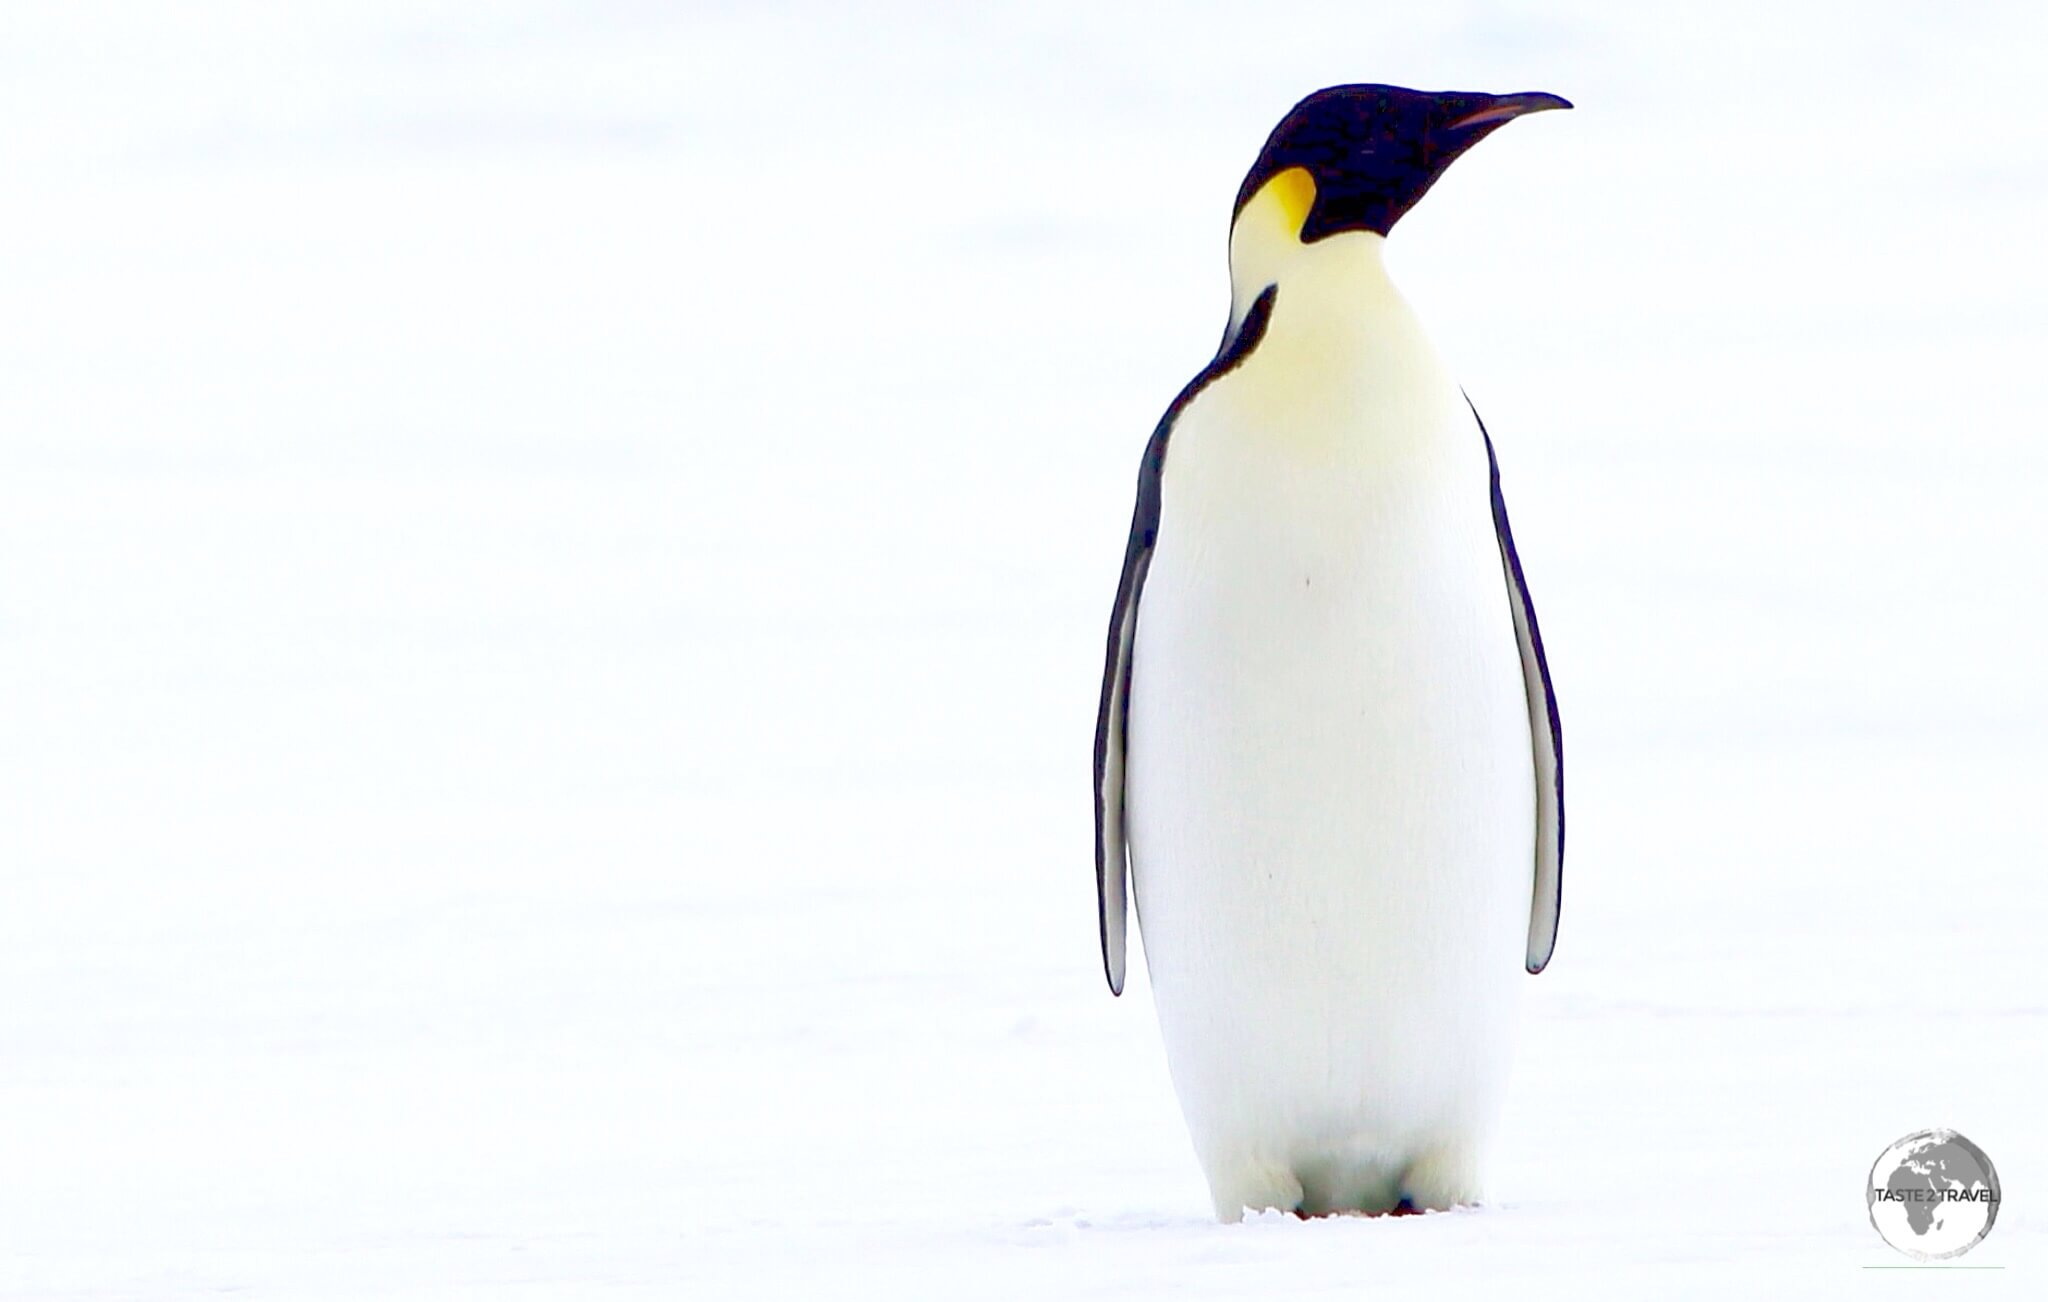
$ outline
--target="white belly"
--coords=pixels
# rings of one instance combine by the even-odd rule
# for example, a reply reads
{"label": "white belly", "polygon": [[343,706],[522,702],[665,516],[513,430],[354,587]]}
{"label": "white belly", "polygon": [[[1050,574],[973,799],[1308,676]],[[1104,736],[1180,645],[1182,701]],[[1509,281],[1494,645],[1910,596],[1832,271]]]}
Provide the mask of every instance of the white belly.
{"label": "white belly", "polygon": [[1529,721],[1507,590],[1491,522],[1486,451],[1459,394],[1427,367],[1423,390],[1306,393],[1286,347],[1260,350],[1186,411],[1168,449],[1159,536],[1138,612],[1129,719],[1127,802],[1136,902],[1171,1074],[1222,1215],[1234,1199],[1282,1204],[1296,1181],[1309,1208],[1384,1203],[1387,1190],[1436,1203],[1468,1200],[1508,1066],[1530,908],[1535,812]]}

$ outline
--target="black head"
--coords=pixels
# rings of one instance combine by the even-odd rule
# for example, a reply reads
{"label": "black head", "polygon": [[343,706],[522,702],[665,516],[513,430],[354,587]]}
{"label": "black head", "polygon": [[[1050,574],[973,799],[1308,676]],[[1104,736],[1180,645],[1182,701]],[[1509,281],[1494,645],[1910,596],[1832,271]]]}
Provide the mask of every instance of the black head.
{"label": "black head", "polygon": [[1239,191],[1234,216],[1272,178],[1295,167],[1308,171],[1315,189],[1299,238],[1305,244],[1346,230],[1368,230],[1384,235],[1413,206],[1456,158],[1505,122],[1529,112],[1572,107],[1564,98],[1544,93],[1497,95],[1461,92],[1424,92],[1384,85],[1360,84],[1320,89],[1297,104],[1275,128]]}

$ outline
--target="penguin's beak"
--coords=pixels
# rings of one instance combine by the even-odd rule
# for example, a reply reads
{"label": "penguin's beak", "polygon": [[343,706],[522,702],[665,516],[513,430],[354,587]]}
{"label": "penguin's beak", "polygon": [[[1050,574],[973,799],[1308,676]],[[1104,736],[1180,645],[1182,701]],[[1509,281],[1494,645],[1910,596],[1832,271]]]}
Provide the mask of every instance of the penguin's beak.
{"label": "penguin's beak", "polygon": [[1538,91],[1488,97],[1482,104],[1447,123],[1447,128],[1452,131],[1479,129],[1489,130],[1514,118],[1531,113],[1555,109],[1571,109],[1573,104],[1559,96]]}

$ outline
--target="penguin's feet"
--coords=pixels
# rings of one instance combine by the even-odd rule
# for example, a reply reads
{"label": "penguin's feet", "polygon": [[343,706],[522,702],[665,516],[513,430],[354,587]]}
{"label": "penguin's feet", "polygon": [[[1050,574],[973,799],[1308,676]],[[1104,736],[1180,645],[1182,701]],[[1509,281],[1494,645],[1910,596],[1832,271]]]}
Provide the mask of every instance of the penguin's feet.
{"label": "penguin's feet", "polygon": [[1448,1143],[1422,1152],[1404,1168],[1374,1159],[1309,1163],[1298,1171],[1278,1162],[1243,1160],[1218,1164],[1207,1171],[1217,1217],[1227,1224],[1241,1221],[1247,1211],[1281,1210],[1305,1220],[1328,1216],[1410,1216],[1477,1203],[1481,1194],[1477,1148],[1467,1143]]}

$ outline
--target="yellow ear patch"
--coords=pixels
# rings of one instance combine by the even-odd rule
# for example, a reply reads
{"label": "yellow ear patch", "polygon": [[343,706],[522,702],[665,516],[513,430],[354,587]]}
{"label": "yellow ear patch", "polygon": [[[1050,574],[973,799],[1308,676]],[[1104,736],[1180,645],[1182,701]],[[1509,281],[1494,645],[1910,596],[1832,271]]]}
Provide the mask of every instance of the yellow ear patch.
{"label": "yellow ear patch", "polygon": [[1262,187],[1259,198],[1271,201],[1284,216],[1288,231],[1298,237],[1316,197],[1316,185],[1307,168],[1293,167],[1278,173]]}

